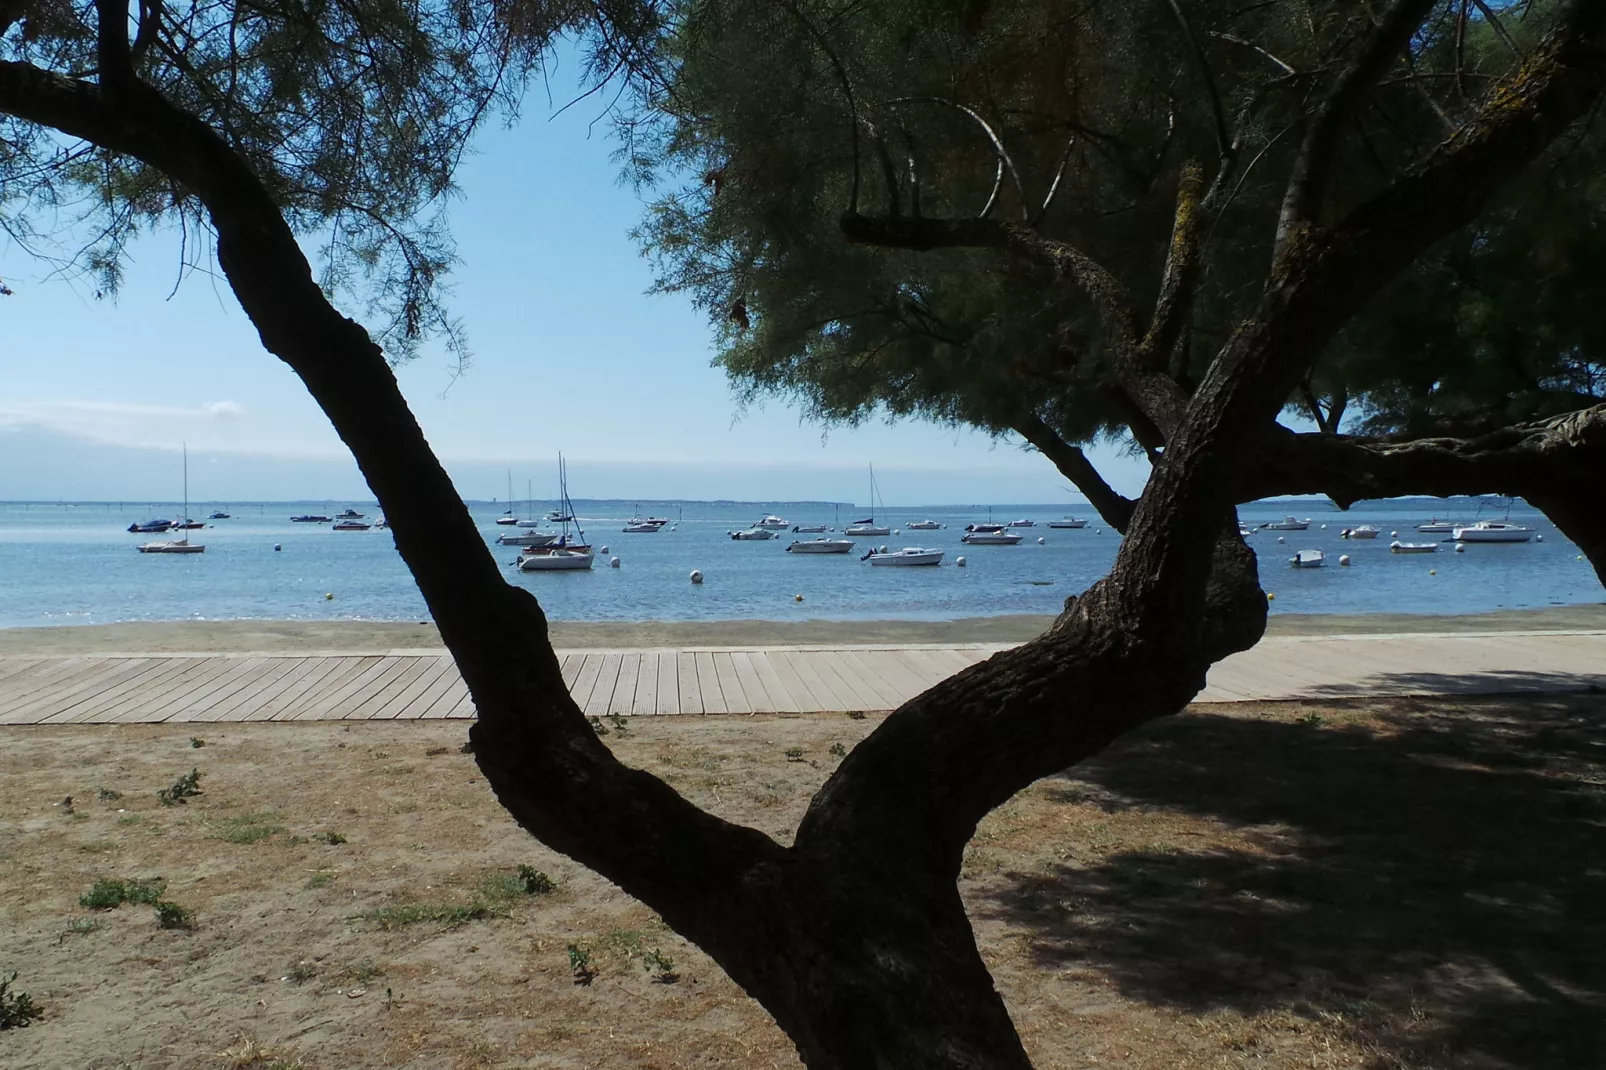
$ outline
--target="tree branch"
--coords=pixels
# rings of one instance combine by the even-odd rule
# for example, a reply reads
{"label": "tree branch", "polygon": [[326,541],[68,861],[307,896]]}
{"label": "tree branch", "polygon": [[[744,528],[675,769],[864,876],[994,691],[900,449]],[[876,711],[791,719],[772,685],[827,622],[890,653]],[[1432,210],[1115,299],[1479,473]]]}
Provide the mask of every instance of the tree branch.
{"label": "tree branch", "polygon": [[1010,425],[1029,443],[1050,460],[1061,473],[1082,492],[1108,526],[1119,532],[1125,532],[1136,503],[1115,491],[1103,478],[1081,449],[1066,442],[1034,413],[1025,413]]}
{"label": "tree branch", "polygon": [[1296,229],[1313,224],[1321,209],[1332,173],[1342,128],[1358,107],[1365,93],[1382,76],[1434,6],[1435,0],[1396,0],[1361,46],[1359,54],[1342,73],[1311,121],[1292,168],[1277,223],[1273,260],[1275,265]]}
{"label": "tree branch", "polygon": [[1181,30],[1204,85],[1211,108],[1221,170],[1226,169],[1235,150],[1233,141],[1228,132],[1225,114],[1217,85],[1202,46],[1177,0],[1167,0],[1168,5]]}
{"label": "tree branch", "polygon": [[1159,294],[1148,331],[1141,345],[1141,361],[1153,371],[1169,371],[1173,351],[1189,320],[1200,264],[1201,214],[1199,210],[1203,181],[1202,169],[1192,160],[1183,166],[1179,178],[1173,228]]}
{"label": "tree branch", "polygon": [[127,32],[128,11],[126,0],[95,0],[96,18],[98,78],[103,89],[121,91],[133,81],[134,75]]}

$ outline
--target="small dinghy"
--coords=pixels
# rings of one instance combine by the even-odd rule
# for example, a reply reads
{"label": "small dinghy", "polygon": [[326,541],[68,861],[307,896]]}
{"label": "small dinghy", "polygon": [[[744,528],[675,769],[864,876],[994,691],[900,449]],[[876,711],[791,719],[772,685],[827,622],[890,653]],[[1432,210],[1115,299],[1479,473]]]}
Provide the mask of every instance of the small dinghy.
{"label": "small dinghy", "polygon": [[1319,549],[1305,549],[1297,552],[1290,560],[1291,565],[1296,568],[1310,568],[1321,567],[1324,563],[1325,557],[1323,552]]}
{"label": "small dinghy", "polygon": [[1409,554],[1432,553],[1437,551],[1439,544],[1430,542],[1426,543],[1409,543],[1396,540],[1391,542],[1389,547],[1392,553],[1399,554]]}

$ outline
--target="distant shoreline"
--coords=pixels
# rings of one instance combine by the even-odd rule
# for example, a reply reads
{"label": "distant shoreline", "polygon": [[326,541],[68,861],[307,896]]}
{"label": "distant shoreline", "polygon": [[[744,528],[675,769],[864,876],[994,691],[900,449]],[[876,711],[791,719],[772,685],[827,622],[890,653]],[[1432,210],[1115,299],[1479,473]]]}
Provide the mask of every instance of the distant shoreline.
{"label": "distant shoreline", "polygon": [[[428,623],[355,620],[342,621],[186,620],[0,629],[0,656],[136,653],[421,649],[442,646],[436,627]],[[941,621],[870,620],[781,622],[756,620],[608,622],[551,621],[550,638],[558,649],[711,646],[715,647],[898,644],[1022,643],[1042,633],[1053,620],[1052,616],[1015,614]],[[1267,637],[1368,634],[1606,629],[1606,602],[1464,615],[1400,614],[1286,614],[1270,617]]]}

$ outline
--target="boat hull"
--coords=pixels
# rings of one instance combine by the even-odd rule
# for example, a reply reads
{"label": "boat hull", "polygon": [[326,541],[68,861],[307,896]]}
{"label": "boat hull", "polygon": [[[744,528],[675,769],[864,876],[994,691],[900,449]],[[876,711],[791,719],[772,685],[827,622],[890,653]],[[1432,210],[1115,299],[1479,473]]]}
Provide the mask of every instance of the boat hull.
{"label": "boat hull", "polygon": [[1391,542],[1390,547],[1391,553],[1400,554],[1417,554],[1437,552],[1439,544],[1435,543],[1411,543]]}
{"label": "boat hull", "polygon": [[1046,526],[1053,529],[1082,529],[1086,527],[1088,521],[1082,520],[1061,520],[1057,521],[1049,521]]}
{"label": "boat hull", "polygon": [[1522,528],[1483,529],[1473,527],[1455,529],[1452,534],[1454,541],[1466,543],[1517,543],[1530,541],[1535,533],[1530,529]]}
{"label": "boat hull", "polygon": [[961,537],[961,542],[971,545],[1016,545],[1022,540],[1022,536],[1010,533],[970,532]]}
{"label": "boat hull", "polygon": [[797,540],[786,547],[787,552],[810,554],[847,554],[854,548],[855,543],[850,540],[842,539]]}
{"label": "boat hull", "polygon": [[532,547],[543,547],[548,546],[556,542],[560,536],[555,534],[538,532],[522,532],[518,533],[506,533],[499,536],[496,541],[501,545]]}
{"label": "boat hull", "polygon": [[876,525],[861,525],[855,524],[844,528],[843,535],[852,536],[884,536],[891,534],[891,527]]}
{"label": "boat hull", "polygon": [[937,522],[931,521],[922,521],[909,524],[905,527],[909,530],[938,530],[944,526]]}
{"label": "boat hull", "polygon": [[142,544],[136,548],[140,553],[155,554],[185,554],[202,553],[205,549],[204,544],[192,544],[185,542],[171,541]]}
{"label": "boat hull", "polygon": [[944,555],[943,551],[907,548],[904,550],[886,554],[874,553],[868,559],[869,563],[874,566],[897,567],[934,566],[940,564]]}
{"label": "boat hull", "polygon": [[1320,551],[1301,551],[1289,560],[1293,568],[1315,568],[1324,566],[1325,557]]}
{"label": "boat hull", "polygon": [[588,570],[593,567],[594,554],[590,552],[578,552],[570,550],[561,550],[548,553],[521,556],[518,562],[518,568],[522,571],[551,571]]}
{"label": "boat hull", "polygon": [[774,539],[777,533],[764,529],[749,529],[751,530],[730,532],[730,538],[735,541],[761,541]]}

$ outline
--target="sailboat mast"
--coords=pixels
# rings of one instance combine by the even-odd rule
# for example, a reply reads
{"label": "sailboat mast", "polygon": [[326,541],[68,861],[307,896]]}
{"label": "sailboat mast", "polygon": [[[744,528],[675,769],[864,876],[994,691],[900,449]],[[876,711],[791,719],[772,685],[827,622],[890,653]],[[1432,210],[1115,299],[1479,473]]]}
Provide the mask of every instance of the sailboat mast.
{"label": "sailboat mast", "polygon": [[185,526],[183,540],[187,545],[190,519],[188,515],[187,469],[187,442],[182,442],[181,447],[183,462],[183,495],[184,501],[182,518]]}

